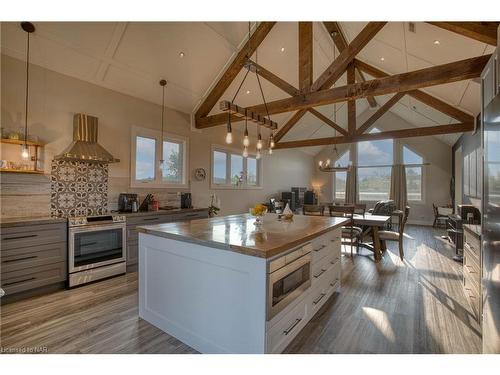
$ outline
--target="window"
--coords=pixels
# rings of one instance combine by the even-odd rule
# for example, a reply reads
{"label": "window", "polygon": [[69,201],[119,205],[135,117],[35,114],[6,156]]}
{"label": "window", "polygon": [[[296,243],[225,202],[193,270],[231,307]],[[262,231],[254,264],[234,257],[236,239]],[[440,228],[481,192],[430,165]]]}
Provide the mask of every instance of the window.
{"label": "window", "polygon": [[145,182],[154,181],[155,177],[155,158],[156,140],[154,139],[138,136],[136,138],[136,155],[135,159],[136,167],[135,171],[136,171],[135,177],[136,181]]}
{"label": "window", "polygon": [[[347,176],[347,172],[344,171],[340,172],[334,172],[334,201],[345,201],[346,185]],[[350,163],[350,154],[349,150],[345,151],[334,163],[335,165],[346,166]]]}
{"label": "window", "polygon": [[[187,138],[165,133],[162,140],[161,132],[149,129],[134,127],[132,130],[132,153],[131,158],[132,162],[131,187],[141,187],[145,186],[154,187],[187,187],[186,171],[187,161]],[[160,168],[160,159],[164,160],[163,167]]]}
{"label": "window", "polygon": [[403,145],[403,163],[405,164],[407,187],[407,195],[409,201],[422,201],[423,171],[423,158],[419,155],[407,147]]}
{"label": "window", "polygon": [[179,184],[182,183],[183,161],[183,146],[182,142],[164,141],[163,144],[163,157],[164,163],[162,171],[162,178],[164,182],[171,183],[175,183]]}
{"label": "window", "polygon": [[260,169],[261,165],[259,160],[252,156],[245,158],[239,154],[231,151],[217,148],[212,150],[212,187],[233,188],[256,188],[260,187]]}
{"label": "window", "polygon": [[[376,201],[389,199],[391,178],[391,167],[393,163],[393,153],[394,141],[390,140],[383,140],[359,142],[357,146],[358,178],[359,201]],[[374,128],[369,133],[376,133],[380,131]]]}

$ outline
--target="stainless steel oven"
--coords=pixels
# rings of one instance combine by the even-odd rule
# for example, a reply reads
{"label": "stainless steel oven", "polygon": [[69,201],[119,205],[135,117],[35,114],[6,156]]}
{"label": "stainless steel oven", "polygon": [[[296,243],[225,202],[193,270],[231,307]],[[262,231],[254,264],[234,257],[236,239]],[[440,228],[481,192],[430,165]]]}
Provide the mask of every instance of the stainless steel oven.
{"label": "stainless steel oven", "polygon": [[126,272],[126,226],[125,217],[121,215],[108,215],[102,216],[70,218],[68,228],[68,255],[69,287],[75,286]]}
{"label": "stainless steel oven", "polygon": [[267,312],[267,320],[271,320],[275,316],[287,306],[295,300],[305,291],[311,286],[311,255],[309,246],[305,246],[271,261],[268,266],[268,277],[267,281],[268,289]]}

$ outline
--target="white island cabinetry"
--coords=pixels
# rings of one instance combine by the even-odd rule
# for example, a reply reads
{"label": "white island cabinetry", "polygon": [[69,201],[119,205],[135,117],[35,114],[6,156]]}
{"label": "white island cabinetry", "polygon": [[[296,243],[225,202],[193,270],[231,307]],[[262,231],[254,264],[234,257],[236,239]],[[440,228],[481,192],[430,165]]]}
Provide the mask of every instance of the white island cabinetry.
{"label": "white island cabinetry", "polygon": [[[296,217],[293,224],[279,224],[274,216],[266,215],[263,227],[256,232],[252,217],[247,215],[236,215],[223,218],[194,220],[183,223],[172,223],[139,228],[139,316],[164,331],[202,353],[281,353],[340,285],[340,226],[344,223],[344,219]],[[272,279],[276,275],[281,275],[277,280]]]}

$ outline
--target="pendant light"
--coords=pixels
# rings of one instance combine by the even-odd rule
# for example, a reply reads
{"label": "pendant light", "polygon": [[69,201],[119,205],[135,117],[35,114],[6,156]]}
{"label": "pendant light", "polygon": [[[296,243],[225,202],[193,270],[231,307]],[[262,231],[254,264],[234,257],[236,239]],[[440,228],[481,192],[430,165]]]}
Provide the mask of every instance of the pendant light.
{"label": "pendant light", "polygon": [[[333,172],[350,171],[352,167],[351,161],[347,166],[342,166],[338,162],[337,166],[331,165],[331,161],[328,157],[324,163],[321,159],[319,162],[319,170],[323,172]],[[336,112],[337,114],[336,102],[333,105],[333,119],[334,123],[337,123],[337,119]],[[339,160],[339,154],[335,143],[333,151],[335,152],[335,160]],[[335,62],[336,56],[336,52],[335,45],[333,45],[333,58]],[[335,31],[331,33],[332,37],[336,37],[337,33]],[[337,133],[336,129],[334,129],[334,137],[336,137]],[[335,87],[335,84],[332,85]]]}
{"label": "pendant light", "polygon": [[[243,146],[246,148],[248,148],[250,144],[248,129],[248,121],[246,116],[245,118],[245,129],[244,133]],[[246,108],[245,110],[245,117],[246,115]]]}
{"label": "pendant light", "polygon": [[167,83],[166,79],[162,79],[159,83],[162,88],[162,103],[161,124],[161,158],[159,161],[159,165],[161,170],[163,171],[165,161],[163,158],[163,149],[164,129],[164,125],[165,97],[165,90]]}
{"label": "pendant light", "polygon": [[229,110],[228,114],[227,131],[227,132],[226,136],[225,141],[227,144],[231,144],[232,142],[232,135],[231,118],[231,113]]}
{"label": "pendant light", "polygon": [[261,128],[259,124],[258,127],[258,139],[256,145],[256,159],[260,159],[261,157],[262,142]]}
{"label": "pendant light", "polygon": [[28,114],[29,92],[29,68],[30,62],[29,64],[30,48],[30,34],[35,31],[35,26],[30,22],[21,22],[21,27],[27,34],[27,41],[26,64],[26,80],[25,103],[25,124],[24,139],[24,143],[21,147],[21,155],[22,159],[27,160],[29,157],[29,148],[27,143],[28,135]]}

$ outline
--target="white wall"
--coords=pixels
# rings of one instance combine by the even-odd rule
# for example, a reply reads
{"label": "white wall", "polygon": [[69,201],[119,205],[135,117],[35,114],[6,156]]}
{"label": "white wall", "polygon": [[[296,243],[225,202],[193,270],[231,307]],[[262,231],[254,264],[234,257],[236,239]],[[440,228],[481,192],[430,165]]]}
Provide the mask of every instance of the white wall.
{"label": "white wall", "polygon": [[[395,140],[405,145],[424,157],[424,163],[430,163],[430,165],[424,167],[424,197],[423,202],[419,203],[415,202],[410,202],[410,213],[409,222],[421,224],[432,224],[434,216],[433,215],[432,203],[441,204],[450,204],[451,200],[449,190],[451,175],[452,154],[451,147],[434,137],[421,137]],[[324,173],[315,168],[315,173],[313,179],[313,185],[321,186],[321,195],[320,199],[325,202],[332,202],[333,192],[333,178],[331,173]],[[388,112],[373,125],[381,130],[390,130],[410,128],[414,128],[416,126],[407,122],[392,112]],[[333,146],[326,148],[315,157],[315,166],[321,160],[330,158],[334,161]],[[375,110],[367,110],[357,117],[358,126],[371,116]],[[338,145],[339,156],[350,146],[348,145]]]}
{"label": "white wall", "polygon": [[[142,195],[151,190],[155,194],[163,196],[168,189],[130,189],[130,130],[132,126],[138,126],[159,129],[161,108],[157,105],[76,79],[36,66],[32,66],[30,80],[29,133],[39,136],[41,141],[47,142],[44,156],[46,173],[50,173],[50,163],[53,157],[62,151],[72,141],[72,121],[74,113],[81,112],[99,117],[99,142],[121,162],[110,166],[109,180],[110,198],[110,209],[116,208],[117,194],[124,191],[138,192]],[[313,158],[298,150],[278,150],[271,156],[265,155],[263,159],[263,188],[256,190],[210,190],[210,153],[212,144],[223,144],[225,132],[224,126],[200,131],[191,129],[189,115],[169,108],[166,113],[166,131],[189,137],[189,160],[190,188],[195,206],[207,206],[210,201],[210,196],[214,191],[222,200],[222,214],[246,212],[249,207],[293,186],[310,186],[313,173]],[[17,129],[23,126],[25,77],[25,63],[1,54],[1,127],[9,129]],[[205,181],[199,182],[192,179],[193,170],[200,167],[204,167],[208,175]],[[24,215],[29,208],[17,211],[12,201],[12,207],[2,207],[2,215]],[[13,189],[22,190],[23,184],[29,192],[29,182],[24,181],[22,185],[18,183],[9,185]],[[3,173],[2,178],[2,194],[6,185],[11,177]],[[9,205],[10,199],[2,199],[3,204]],[[28,199],[30,193],[24,192]]]}

